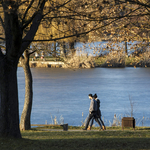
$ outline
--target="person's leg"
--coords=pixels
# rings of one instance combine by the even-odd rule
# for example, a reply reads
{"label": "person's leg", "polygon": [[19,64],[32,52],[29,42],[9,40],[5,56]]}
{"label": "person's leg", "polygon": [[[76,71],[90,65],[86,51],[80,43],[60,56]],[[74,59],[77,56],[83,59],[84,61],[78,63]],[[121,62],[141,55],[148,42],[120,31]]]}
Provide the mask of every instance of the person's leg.
{"label": "person's leg", "polygon": [[106,130],[106,128],[102,119],[101,120],[101,116],[100,115],[99,119],[102,124],[103,131],[104,130]]}
{"label": "person's leg", "polygon": [[90,120],[94,117],[92,112],[91,114],[89,114],[86,124],[84,130],[87,130]]}
{"label": "person's leg", "polygon": [[99,124],[100,128],[101,130],[102,128],[102,126],[99,120],[98,121],[98,117],[96,113],[94,116],[95,121]]}
{"label": "person's leg", "polygon": [[87,130],[91,130],[92,124],[93,126],[94,118],[95,117],[93,117],[90,123],[88,124],[90,124],[87,129]]}
{"label": "person's leg", "polygon": [[93,117],[90,123],[91,128],[92,126],[94,121],[94,117]]}

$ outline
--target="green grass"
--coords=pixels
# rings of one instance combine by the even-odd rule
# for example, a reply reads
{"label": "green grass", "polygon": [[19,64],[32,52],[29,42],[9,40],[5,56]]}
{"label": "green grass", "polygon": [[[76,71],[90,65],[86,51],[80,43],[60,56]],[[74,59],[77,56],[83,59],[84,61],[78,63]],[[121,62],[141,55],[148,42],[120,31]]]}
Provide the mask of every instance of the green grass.
{"label": "green grass", "polygon": [[100,66],[105,63],[106,59],[106,57],[97,57],[99,58],[95,58],[95,62],[96,66]]}
{"label": "green grass", "polygon": [[[147,67],[147,64],[149,68],[150,66],[149,59],[145,60],[144,61],[143,57],[125,57],[125,66],[130,67]],[[108,56],[104,57],[95,58],[95,62],[96,66],[100,67],[107,62],[107,57]],[[115,63],[114,61],[114,67],[115,65],[116,61]]]}
{"label": "green grass", "polygon": [[41,129],[36,128],[31,130],[22,132],[22,139],[0,138],[0,150],[62,150],[96,150],[101,149],[106,150],[106,149],[110,150],[115,149],[121,150],[119,149],[132,149],[139,150],[141,149],[146,150],[150,149],[150,128],[138,128],[134,131],[131,129],[126,128],[123,132],[120,127],[116,128],[112,127],[114,128],[109,128],[108,127],[106,131],[98,131],[96,127],[95,129],[97,130],[89,131],[83,131],[79,128],[75,128],[79,130],[75,131],[64,131],[41,131]]}

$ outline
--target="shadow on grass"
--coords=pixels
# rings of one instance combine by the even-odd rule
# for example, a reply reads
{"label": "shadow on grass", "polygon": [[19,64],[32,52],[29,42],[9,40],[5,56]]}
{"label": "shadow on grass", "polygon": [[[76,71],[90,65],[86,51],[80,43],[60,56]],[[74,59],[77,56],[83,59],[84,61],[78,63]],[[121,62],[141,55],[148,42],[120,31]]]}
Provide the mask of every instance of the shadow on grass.
{"label": "shadow on grass", "polygon": [[62,150],[92,150],[105,149],[103,150],[109,149],[107,150],[118,149],[134,149],[138,150],[142,149],[146,150],[150,149],[150,138],[114,138],[108,137],[110,138],[80,138],[64,139],[38,139],[38,136],[36,140],[24,139],[0,139],[0,150]]}
{"label": "shadow on grass", "polygon": [[149,130],[150,132],[150,128],[148,127],[141,127],[137,129],[140,130]]}

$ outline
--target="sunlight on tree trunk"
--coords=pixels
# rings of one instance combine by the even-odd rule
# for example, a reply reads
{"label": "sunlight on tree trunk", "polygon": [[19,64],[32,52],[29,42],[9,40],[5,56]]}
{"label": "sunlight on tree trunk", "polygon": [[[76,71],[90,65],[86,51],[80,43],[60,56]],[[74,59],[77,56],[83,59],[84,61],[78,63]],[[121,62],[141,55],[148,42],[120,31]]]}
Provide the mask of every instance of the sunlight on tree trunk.
{"label": "sunlight on tree trunk", "polygon": [[20,124],[20,130],[27,130],[31,129],[30,116],[31,116],[32,104],[33,97],[32,82],[32,76],[29,64],[29,56],[28,51],[27,49],[24,53],[24,58],[21,58],[22,68],[23,66],[25,77],[25,97],[24,106],[21,117]]}

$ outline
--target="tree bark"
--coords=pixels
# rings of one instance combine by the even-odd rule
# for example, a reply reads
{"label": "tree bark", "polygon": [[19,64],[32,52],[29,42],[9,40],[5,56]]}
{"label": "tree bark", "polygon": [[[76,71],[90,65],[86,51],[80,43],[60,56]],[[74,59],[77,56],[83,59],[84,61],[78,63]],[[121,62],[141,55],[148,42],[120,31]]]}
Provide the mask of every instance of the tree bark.
{"label": "tree bark", "polygon": [[[21,138],[21,135],[19,127],[19,116],[18,101],[18,97],[17,76],[17,69],[18,61],[20,57],[28,46],[29,46],[35,35],[38,29],[40,23],[43,17],[43,11],[46,0],[43,0],[39,1],[38,6],[39,9],[35,12],[35,16],[25,24],[18,19],[19,14],[18,11],[18,3],[12,0],[4,0],[2,2],[4,17],[4,28],[5,32],[6,48],[6,55],[2,54],[1,49],[0,52],[0,136],[3,137],[12,137]],[[23,31],[30,23],[31,25],[29,30],[26,34],[23,39]]]}
{"label": "tree bark", "polygon": [[1,63],[0,64],[0,71],[1,69],[0,78],[0,136],[3,137],[10,137],[21,138],[21,135],[19,127],[19,118],[18,99],[18,95],[17,76],[17,65],[18,61],[17,61],[13,63],[9,61],[5,58],[1,59],[0,58]]}
{"label": "tree bark", "polygon": [[24,106],[21,117],[20,124],[20,130],[27,130],[31,129],[31,125],[30,121],[32,106],[33,95],[32,82],[32,76],[29,64],[29,55],[27,49],[24,53],[24,58],[21,59],[22,66],[24,70],[25,78],[25,97]]}
{"label": "tree bark", "polygon": [[19,58],[19,54],[18,54],[21,47],[22,41],[22,31],[19,25],[18,15],[15,9],[8,9],[7,5],[8,6],[12,5],[16,8],[13,1],[5,1],[1,4],[3,5],[4,13],[5,30],[6,48],[6,55],[2,54],[1,49],[0,52],[0,136],[5,137],[10,137],[21,138],[21,135],[19,127],[19,115],[18,100],[18,96],[17,75],[17,67]]}

